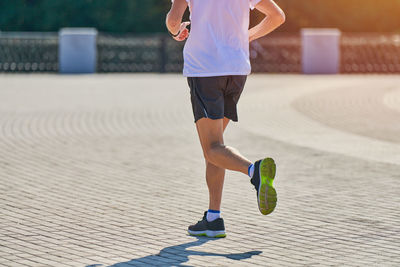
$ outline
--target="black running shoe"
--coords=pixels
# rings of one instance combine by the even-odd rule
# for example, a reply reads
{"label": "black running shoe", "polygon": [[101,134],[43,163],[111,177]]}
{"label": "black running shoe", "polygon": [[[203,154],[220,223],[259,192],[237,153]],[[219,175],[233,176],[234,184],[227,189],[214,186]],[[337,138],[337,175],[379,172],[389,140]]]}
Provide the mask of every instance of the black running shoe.
{"label": "black running shoe", "polygon": [[222,218],[219,218],[211,222],[208,222],[206,218],[207,216],[207,210],[204,214],[203,219],[196,224],[188,227],[188,232],[190,235],[197,236],[205,236],[215,238],[219,238],[226,237],[224,222]]}
{"label": "black running shoe", "polygon": [[273,186],[273,182],[275,177],[276,171],[276,166],[274,160],[271,158],[267,158],[257,161],[254,165],[254,174],[252,178],[251,177],[251,182],[255,187],[257,191],[258,206],[260,211],[263,215],[267,215],[273,212],[276,206],[277,200],[277,195],[276,191]]}

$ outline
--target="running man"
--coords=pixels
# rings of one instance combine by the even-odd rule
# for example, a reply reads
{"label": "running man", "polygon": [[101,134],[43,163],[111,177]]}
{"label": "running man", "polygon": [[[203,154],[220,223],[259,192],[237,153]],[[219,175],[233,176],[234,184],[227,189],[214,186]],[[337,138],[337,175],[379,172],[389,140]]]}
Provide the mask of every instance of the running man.
{"label": "running man", "polygon": [[[188,231],[190,235],[204,235],[210,237],[226,237],[224,223],[220,211],[221,202],[225,173],[225,169],[241,172],[249,177],[257,192],[258,207],[261,213],[265,215],[270,214],[276,208],[277,195],[273,186],[276,170],[273,158],[266,158],[253,163],[242,155],[235,149],[224,144],[223,134],[230,120],[237,122],[238,118],[236,105],[243,90],[247,76],[251,71],[249,56],[249,42],[257,39],[268,34],[285,22],[285,14],[273,0],[172,0],[172,6],[166,18],[166,25],[173,38],[178,41],[183,41],[187,39],[184,49],[184,66],[183,73],[187,78],[190,89],[193,112],[196,126],[206,163],[206,179],[209,192],[209,209],[204,214],[203,219],[196,224],[189,226]],[[265,19],[249,30],[249,18],[250,8],[255,8],[266,15]],[[190,22],[182,22],[183,15],[188,5],[190,13]],[[189,23],[191,27],[190,33],[188,29]]]}

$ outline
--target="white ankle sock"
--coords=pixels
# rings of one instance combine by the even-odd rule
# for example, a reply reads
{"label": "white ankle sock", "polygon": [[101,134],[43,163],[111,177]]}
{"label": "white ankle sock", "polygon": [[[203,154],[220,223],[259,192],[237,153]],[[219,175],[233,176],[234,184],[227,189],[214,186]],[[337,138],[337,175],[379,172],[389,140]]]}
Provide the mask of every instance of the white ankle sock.
{"label": "white ankle sock", "polygon": [[252,178],[254,174],[254,164],[251,164],[248,169],[248,174],[250,178]]}
{"label": "white ankle sock", "polygon": [[213,210],[209,209],[207,212],[207,218],[206,218],[208,222],[211,222],[221,217],[221,215],[220,211]]}

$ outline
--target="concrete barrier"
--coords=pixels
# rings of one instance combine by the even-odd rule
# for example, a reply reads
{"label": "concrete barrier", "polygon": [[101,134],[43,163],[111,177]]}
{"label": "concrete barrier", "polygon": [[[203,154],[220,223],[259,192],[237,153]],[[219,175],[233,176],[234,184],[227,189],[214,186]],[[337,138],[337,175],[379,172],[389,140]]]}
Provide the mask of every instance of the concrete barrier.
{"label": "concrete barrier", "polygon": [[97,30],[92,28],[64,28],[59,31],[59,69],[60,73],[92,73],[96,72],[97,58],[97,49],[96,44],[97,34]]}
{"label": "concrete barrier", "polygon": [[302,37],[302,69],[304,74],[337,74],[340,70],[340,42],[341,32],[337,29],[303,29],[301,33]]}

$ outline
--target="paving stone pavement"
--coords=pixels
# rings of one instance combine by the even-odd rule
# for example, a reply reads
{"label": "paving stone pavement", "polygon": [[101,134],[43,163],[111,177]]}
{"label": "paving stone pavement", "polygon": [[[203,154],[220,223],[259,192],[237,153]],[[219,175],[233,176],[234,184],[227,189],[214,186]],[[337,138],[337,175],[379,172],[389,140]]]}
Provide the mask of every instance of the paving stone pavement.
{"label": "paving stone pavement", "polygon": [[275,157],[278,168],[276,184],[279,199],[276,211],[267,217],[257,211],[255,192],[246,176],[227,171],[222,210],[228,236],[224,239],[195,238],[186,235],[187,226],[199,220],[207,206],[208,197],[204,176],[204,162],[194,127],[186,81],[179,75],[131,75],[0,75],[0,266],[318,266],[400,266],[400,76],[331,76],[253,75],[249,77],[245,91],[239,104],[239,123],[228,126],[225,142],[235,147],[253,161],[265,156]]}

